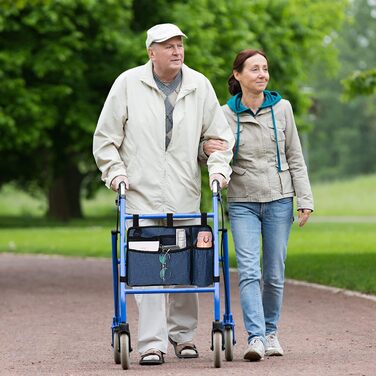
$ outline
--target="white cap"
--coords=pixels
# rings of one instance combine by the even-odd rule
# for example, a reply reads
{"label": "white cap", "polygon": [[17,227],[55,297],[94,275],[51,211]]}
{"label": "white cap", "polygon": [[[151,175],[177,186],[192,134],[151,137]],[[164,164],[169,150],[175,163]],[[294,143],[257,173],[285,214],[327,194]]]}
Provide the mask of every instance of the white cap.
{"label": "white cap", "polygon": [[152,43],[160,43],[169,39],[176,36],[181,36],[187,38],[187,36],[175,25],[170,23],[166,23],[164,24],[159,24],[154,26],[147,31],[146,47],[149,48]]}

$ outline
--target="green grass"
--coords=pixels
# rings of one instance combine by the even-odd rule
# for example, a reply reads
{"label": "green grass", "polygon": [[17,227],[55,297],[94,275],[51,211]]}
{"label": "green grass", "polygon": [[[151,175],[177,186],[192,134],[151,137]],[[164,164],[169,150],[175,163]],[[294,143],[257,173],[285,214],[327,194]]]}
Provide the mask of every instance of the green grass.
{"label": "green grass", "polygon": [[47,205],[45,200],[41,197],[32,197],[21,190],[17,189],[11,185],[7,185],[1,188],[0,195],[0,216],[6,216],[19,217],[21,216],[25,218],[40,217],[46,211]]}
{"label": "green grass", "polygon": [[[348,180],[325,183],[318,183],[313,185],[313,190],[315,202],[315,216],[376,216],[376,174],[349,179]],[[41,217],[45,211],[47,204],[41,197],[34,198],[8,185],[1,190],[0,201],[0,217],[19,217],[30,218]],[[90,217],[105,216],[113,213],[115,195],[113,192],[102,186],[93,200],[83,200],[83,210],[85,215]]]}
{"label": "green grass", "polygon": [[[372,294],[376,294],[376,223],[309,223],[301,229],[294,222],[289,241],[286,265],[286,277],[289,278],[333,286]],[[235,256],[231,234],[229,234],[230,264],[236,266]]]}
{"label": "green grass", "polygon": [[376,294],[376,223],[310,223],[303,228],[294,226],[290,237],[286,267],[286,276],[290,278],[312,282],[369,293]]}
{"label": "green grass", "polygon": [[[369,293],[376,294],[376,239],[375,224],[343,223],[311,223],[303,228],[299,228],[295,223],[293,227],[289,244],[286,271],[286,276],[290,278],[324,284]],[[68,226],[17,228],[0,228],[0,251],[19,253],[32,253],[55,254],[71,256],[83,256],[110,257],[111,251],[110,231],[114,226],[109,222],[103,226],[96,225],[84,226],[80,224]],[[229,242],[231,265],[235,267],[235,257],[230,233]]]}
{"label": "green grass", "polygon": [[376,174],[358,177],[348,180],[325,183],[317,183],[312,187],[315,201],[315,215],[322,216],[376,216]]}
{"label": "green grass", "polygon": [[[43,220],[43,214],[46,212],[47,204],[46,200],[42,197],[36,196],[37,197],[31,196],[11,185],[5,185],[0,191],[0,218],[5,217],[10,218],[14,217],[20,220],[29,221],[36,220],[40,221]],[[114,212],[116,195],[114,192],[104,187],[101,187],[92,200],[82,199],[82,206],[85,217],[101,217],[110,215]],[[5,222],[0,220],[0,227]]]}
{"label": "green grass", "polygon": [[[286,271],[286,277],[376,294],[376,222],[371,220],[376,216],[376,174],[347,181],[315,185],[313,189],[315,197],[316,210],[313,218],[321,217],[321,221],[311,221],[304,228],[300,228],[294,223],[289,243]],[[99,191],[94,200],[83,200],[83,209],[87,218],[66,223],[55,222],[45,219],[42,215],[46,207],[43,200],[31,197],[14,189],[14,187],[8,186],[1,191],[0,200],[0,252],[57,254],[61,255],[80,256],[111,257],[111,244],[110,231],[116,224],[115,194],[104,188]],[[352,217],[345,223],[325,221],[326,216]],[[229,242],[231,265],[235,267],[235,259],[231,234],[229,234]],[[368,223],[357,223],[356,216],[365,216],[371,219]]]}
{"label": "green grass", "polygon": [[32,228],[24,229],[20,228],[0,229],[0,251],[4,251],[18,253],[32,253],[55,254],[71,256],[93,256],[108,257],[111,253],[110,228],[102,226],[92,226],[88,227],[54,227]]}

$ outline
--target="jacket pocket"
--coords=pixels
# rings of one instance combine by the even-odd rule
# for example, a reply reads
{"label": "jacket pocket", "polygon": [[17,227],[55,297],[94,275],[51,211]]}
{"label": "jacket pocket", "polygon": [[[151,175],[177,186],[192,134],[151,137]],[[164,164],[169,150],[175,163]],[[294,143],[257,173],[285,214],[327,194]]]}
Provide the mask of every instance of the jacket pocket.
{"label": "jacket pocket", "polygon": [[228,190],[228,197],[231,198],[242,198],[247,197],[246,182],[246,169],[233,165],[232,167],[232,171],[231,178]]}
{"label": "jacket pocket", "polygon": [[233,134],[235,141],[234,148],[236,147],[237,141],[238,136],[239,138],[239,146],[243,146],[245,142],[244,137],[244,126],[241,122],[239,128],[239,135],[237,132],[237,124],[235,123],[233,130]]}
{"label": "jacket pocket", "polygon": [[233,173],[238,174],[236,175],[242,176],[246,173],[246,169],[243,168],[235,165],[233,165],[232,168]]}
{"label": "jacket pocket", "polygon": [[281,187],[281,191],[283,195],[288,194],[294,193],[294,190],[291,175],[289,169],[288,163],[286,162],[281,162],[281,170],[282,170],[279,174],[280,181]]}
{"label": "jacket pocket", "polygon": [[[285,143],[286,137],[284,131],[278,128],[277,129],[277,134],[278,142],[281,143]],[[275,133],[274,134],[274,129],[272,126],[271,131],[271,139],[275,142],[276,142]]]}
{"label": "jacket pocket", "polygon": [[[276,122],[277,134],[278,142],[280,143],[285,142],[286,138],[285,134],[286,124],[284,119],[278,119],[277,117]],[[271,138],[275,143],[276,139],[274,129],[274,125],[272,120],[268,122],[267,125],[270,131]]]}
{"label": "jacket pocket", "polygon": [[[286,143],[286,136],[283,130],[279,128],[277,128],[278,147],[281,161],[281,167],[283,172],[284,170],[283,165],[287,165],[287,170],[288,168],[285,151]],[[269,124],[270,131],[270,135],[275,155],[275,160],[277,164],[278,159],[277,154],[276,139],[273,124]]]}

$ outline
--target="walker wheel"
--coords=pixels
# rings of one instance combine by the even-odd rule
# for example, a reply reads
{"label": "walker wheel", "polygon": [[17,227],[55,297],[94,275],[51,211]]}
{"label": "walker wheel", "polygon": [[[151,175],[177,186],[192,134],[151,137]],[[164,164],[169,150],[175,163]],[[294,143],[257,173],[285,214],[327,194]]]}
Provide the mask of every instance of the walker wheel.
{"label": "walker wheel", "polygon": [[225,350],[225,359],[228,361],[232,361],[233,359],[233,350],[234,346],[233,345],[233,332],[232,328],[225,328],[224,334]]}
{"label": "walker wheel", "polygon": [[120,335],[120,355],[121,365],[124,370],[126,370],[130,368],[130,359],[129,342],[129,338],[128,334],[124,333]]}
{"label": "walker wheel", "polygon": [[220,332],[214,332],[213,337],[213,341],[214,361],[214,367],[216,368],[220,368],[221,366],[221,361],[222,341],[222,333]]}
{"label": "walker wheel", "polygon": [[119,337],[118,332],[114,332],[114,337],[113,341],[114,341],[113,345],[114,351],[114,361],[116,364],[120,364],[121,362],[120,358],[119,343]]}

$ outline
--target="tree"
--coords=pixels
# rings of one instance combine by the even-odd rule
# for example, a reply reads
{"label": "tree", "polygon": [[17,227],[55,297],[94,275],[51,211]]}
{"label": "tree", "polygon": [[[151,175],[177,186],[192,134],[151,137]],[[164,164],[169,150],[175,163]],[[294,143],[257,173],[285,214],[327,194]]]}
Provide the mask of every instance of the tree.
{"label": "tree", "polygon": [[375,99],[374,89],[375,81],[375,72],[376,26],[375,20],[376,2],[364,0],[358,0],[350,3],[347,13],[347,19],[339,33],[335,44],[339,51],[340,68],[332,78],[324,75],[321,66],[317,67],[311,83],[316,97],[315,107],[316,111],[313,130],[309,135],[310,153],[310,176],[315,180],[325,180],[334,179],[376,172],[376,166],[374,162],[376,157],[376,113],[374,105]]}
{"label": "tree", "polygon": [[[212,82],[222,105],[230,97],[227,88],[227,79],[231,72],[232,64],[236,54],[244,48],[262,49],[267,53],[271,75],[271,80],[268,86],[271,90],[278,90],[283,96],[292,102],[298,127],[304,131],[311,121],[307,114],[311,104],[312,93],[307,88],[312,65],[323,63],[325,71],[334,72],[338,66],[337,53],[334,42],[337,36],[336,32],[341,26],[344,20],[347,1],[305,0],[196,0],[177,3],[173,9],[174,19],[187,33],[189,38],[186,42],[186,61],[196,69],[204,73]],[[210,203],[210,191],[203,189],[203,202]],[[205,176],[204,184],[208,184]],[[204,207],[208,211],[211,207]]]}
{"label": "tree", "polygon": [[[341,27],[348,1],[344,0],[327,1],[320,0],[195,0],[176,4],[173,11],[175,20],[185,30],[189,30],[186,60],[194,63],[195,68],[205,73],[213,83],[222,104],[229,96],[226,83],[236,54],[241,50],[247,48],[263,49],[268,55],[271,80],[269,87],[279,91],[293,103],[295,112],[299,115],[306,113],[311,104],[309,93],[302,90],[307,84],[310,71],[309,67],[318,62],[325,62],[327,70],[333,70],[337,67],[336,50],[333,43],[335,38],[334,32]],[[329,35],[333,35],[331,42],[325,42]]]}
{"label": "tree", "polygon": [[80,191],[84,177],[93,174],[95,169],[91,153],[91,142],[95,124],[99,114],[100,106],[113,79],[126,66],[135,66],[140,60],[139,51],[131,48],[137,36],[127,26],[131,19],[131,0],[105,0],[101,1],[85,0],[37,1],[2,1],[0,17],[0,75],[2,83],[0,87],[0,167],[2,172],[0,182],[15,181],[28,187],[39,187],[47,194],[49,205],[48,215],[62,219],[81,217]]}
{"label": "tree", "polygon": [[186,45],[186,60],[188,65],[204,73],[213,83],[222,103],[228,98],[226,82],[236,53],[245,48],[263,48],[269,56],[272,78],[269,88],[278,90],[293,103],[298,119],[302,120],[310,104],[309,94],[303,91],[309,71],[307,67],[318,61],[325,61],[328,67],[334,66],[336,61],[335,51],[332,43],[323,43],[326,37],[339,28],[343,18],[346,0],[327,1],[321,0],[199,0],[192,1],[143,0],[0,0],[0,75],[2,84],[0,88],[0,184],[11,181],[26,185],[30,189],[41,189],[48,198],[48,215],[62,219],[81,216],[80,193],[83,188],[92,190],[98,183],[98,173],[91,154],[92,135],[103,102],[115,77],[122,71],[145,62],[147,56],[144,45],[146,29],[156,23],[175,22],[189,35]]}
{"label": "tree", "polygon": [[344,88],[344,96],[346,100],[353,98],[359,95],[373,95],[376,91],[376,69],[370,69],[370,70],[359,72],[361,71],[355,71],[351,76],[347,78],[342,81]]}

